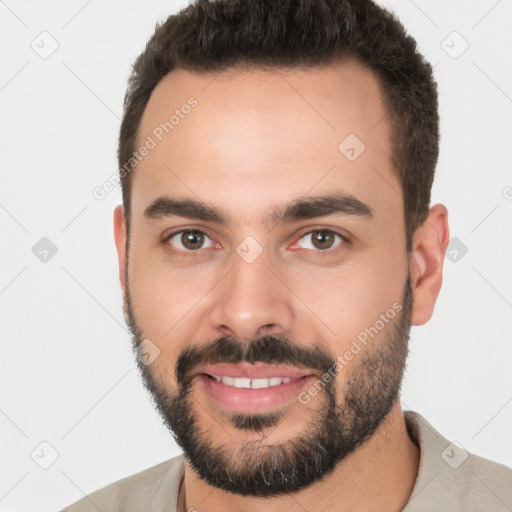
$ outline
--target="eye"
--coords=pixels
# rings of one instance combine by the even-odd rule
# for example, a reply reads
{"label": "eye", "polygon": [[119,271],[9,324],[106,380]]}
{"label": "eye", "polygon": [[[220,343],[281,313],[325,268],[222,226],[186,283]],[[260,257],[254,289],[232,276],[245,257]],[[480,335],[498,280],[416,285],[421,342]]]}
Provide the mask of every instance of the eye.
{"label": "eye", "polygon": [[[302,235],[297,244],[300,247],[306,249],[312,249],[318,252],[325,252],[334,248],[347,241],[346,237],[334,231],[326,229],[316,229]],[[306,239],[306,243],[302,246],[299,242]],[[307,241],[309,237],[310,242]]]}
{"label": "eye", "polygon": [[[200,230],[194,229],[189,229],[172,233],[163,240],[171,245],[176,249],[187,252],[193,252],[201,249],[213,247],[216,245],[207,234]],[[205,246],[206,241],[209,245]]]}

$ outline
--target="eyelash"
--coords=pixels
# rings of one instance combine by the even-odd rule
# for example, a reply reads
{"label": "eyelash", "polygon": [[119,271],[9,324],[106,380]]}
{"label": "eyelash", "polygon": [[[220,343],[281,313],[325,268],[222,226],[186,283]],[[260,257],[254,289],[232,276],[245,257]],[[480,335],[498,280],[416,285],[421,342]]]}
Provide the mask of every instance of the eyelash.
{"label": "eyelash", "polygon": [[[320,250],[316,250],[304,249],[308,252],[316,255],[325,256],[335,254],[344,248],[345,245],[350,244],[350,239],[346,236],[332,229],[328,229],[316,228],[301,234],[298,239],[299,240],[306,236],[316,232],[321,232],[336,235],[341,238],[341,242],[332,249]],[[166,245],[168,241],[175,236],[182,233],[187,232],[199,233],[211,239],[211,238],[205,231],[198,229],[181,229],[168,235],[162,240],[162,244]],[[200,249],[193,251],[183,251],[179,249],[170,248],[172,251],[181,256],[186,258],[189,257],[195,257],[202,250]]]}

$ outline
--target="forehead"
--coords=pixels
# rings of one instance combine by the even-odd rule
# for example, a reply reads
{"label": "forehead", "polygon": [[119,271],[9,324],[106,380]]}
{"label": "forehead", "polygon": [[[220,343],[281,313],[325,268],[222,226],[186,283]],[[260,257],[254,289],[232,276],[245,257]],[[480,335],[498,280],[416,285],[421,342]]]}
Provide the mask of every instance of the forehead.
{"label": "forehead", "polygon": [[132,211],[140,216],[147,204],[162,194],[191,198],[238,209],[241,218],[254,219],[270,206],[292,201],[314,189],[318,192],[342,191],[372,204],[389,194],[396,203],[401,199],[396,193],[400,186],[391,164],[390,128],[379,84],[372,73],[354,60],[316,68],[234,69],[213,73],[199,73],[181,69],[174,70],[161,80],[153,92],[141,120],[136,147],[151,146],[135,169],[132,184]]}

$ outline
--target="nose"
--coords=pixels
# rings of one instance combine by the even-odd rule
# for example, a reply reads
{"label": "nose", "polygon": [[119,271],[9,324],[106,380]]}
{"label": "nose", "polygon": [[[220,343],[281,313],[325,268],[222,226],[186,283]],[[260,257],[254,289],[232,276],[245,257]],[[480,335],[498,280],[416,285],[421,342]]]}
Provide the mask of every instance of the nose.
{"label": "nose", "polygon": [[228,335],[240,340],[250,341],[266,335],[281,334],[291,331],[293,320],[293,313],[291,300],[292,294],[282,281],[278,277],[278,272],[274,269],[270,271],[267,258],[263,254],[250,264],[236,254],[233,259],[233,264],[227,276],[213,289],[215,302],[210,314],[210,322],[213,327],[224,335]]}

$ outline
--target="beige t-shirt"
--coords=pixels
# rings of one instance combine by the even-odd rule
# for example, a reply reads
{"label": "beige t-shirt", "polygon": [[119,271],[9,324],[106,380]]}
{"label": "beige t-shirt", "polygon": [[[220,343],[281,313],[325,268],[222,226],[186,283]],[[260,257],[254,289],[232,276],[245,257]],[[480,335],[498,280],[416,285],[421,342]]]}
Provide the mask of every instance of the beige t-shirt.
{"label": "beige t-shirt", "polygon": [[[420,447],[420,461],[418,473],[412,493],[402,512],[434,512],[439,511],[462,512],[512,512],[512,469],[467,452],[456,444],[451,443],[440,434],[418,413],[405,410],[404,415],[410,438]],[[158,465],[118,481],[85,497],[71,506],[65,508],[63,512],[169,512],[176,512],[180,485],[184,476],[184,456],[182,454]]]}

